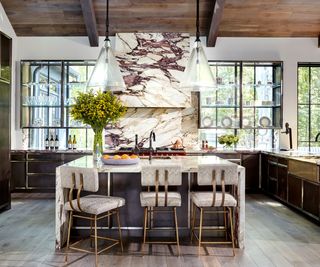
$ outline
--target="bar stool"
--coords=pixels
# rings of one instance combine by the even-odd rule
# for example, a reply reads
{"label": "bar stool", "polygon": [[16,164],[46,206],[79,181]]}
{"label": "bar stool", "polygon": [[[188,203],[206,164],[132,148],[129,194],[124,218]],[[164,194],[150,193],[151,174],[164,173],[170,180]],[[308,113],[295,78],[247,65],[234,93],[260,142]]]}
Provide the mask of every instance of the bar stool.
{"label": "bar stool", "polygon": [[[169,192],[168,190],[169,186],[180,186],[182,182],[181,166],[177,164],[172,164],[162,161],[157,164],[151,161],[149,166],[142,166],[141,177],[141,185],[148,187],[148,192],[140,192],[140,199],[141,205],[144,209],[143,243],[156,244],[177,244],[178,255],[180,255],[179,237],[176,207],[181,207],[181,195],[177,192]],[[158,241],[147,241],[147,231],[154,230],[147,226],[147,222],[149,221],[149,215],[156,212],[173,212],[174,218],[176,241],[172,242]],[[150,187],[154,187],[154,191],[150,191]],[[160,191],[161,187],[164,187],[164,191]],[[168,208],[168,210],[162,209],[164,208]]]}
{"label": "bar stool", "polygon": [[[75,250],[88,253],[94,253],[95,255],[95,265],[98,266],[98,254],[118,244],[120,244],[122,252],[123,248],[121,233],[121,229],[119,215],[119,208],[125,205],[125,199],[117,197],[98,195],[89,195],[82,197],[80,197],[81,192],[85,191],[92,192],[97,192],[99,188],[99,178],[97,169],[89,168],[83,168],[64,166],[61,169],[61,183],[62,187],[69,190],[68,196],[68,200],[63,207],[69,212],[68,224],[67,251],[65,261],[68,261],[68,252],[69,248]],[[92,245],[92,239],[94,239],[94,252],[93,251],[80,248],[74,246],[78,244],[83,240],[77,241],[70,245],[70,233],[74,217],[83,219],[90,220],[90,239]],[[97,221],[110,216],[116,214],[119,232],[119,239],[99,236],[97,234]],[[112,241],[112,244],[98,251],[98,239]],[[77,195],[76,199],[73,199],[73,192]],[[95,234],[91,234],[93,230]]]}
{"label": "bar stool", "polygon": [[[197,182],[199,186],[205,186],[212,185],[212,191],[208,192],[191,192],[191,198],[193,205],[193,212],[191,226],[191,242],[194,235],[198,241],[198,253],[200,256],[200,249],[202,244],[232,244],[233,256],[235,256],[235,252],[234,247],[235,247],[234,236],[233,210],[237,205],[237,201],[233,193],[226,193],[226,185],[232,185],[233,192],[238,182],[238,165],[230,163],[224,166],[203,165],[199,165],[198,171]],[[227,238],[227,226],[226,219],[228,214],[229,216],[231,236],[231,241],[219,241],[213,242],[207,241],[203,241],[202,236],[203,230],[225,230]],[[203,217],[205,213],[224,213],[224,229],[219,229],[219,226],[215,229],[209,226],[203,227]],[[200,212],[200,218],[199,227],[195,227],[196,213],[197,208]],[[199,236],[196,236],[195,229],[199,230]],[[221,191],[217,192],[217,186],[221,186]],[[220,210],[222,206],[223,210]]]}

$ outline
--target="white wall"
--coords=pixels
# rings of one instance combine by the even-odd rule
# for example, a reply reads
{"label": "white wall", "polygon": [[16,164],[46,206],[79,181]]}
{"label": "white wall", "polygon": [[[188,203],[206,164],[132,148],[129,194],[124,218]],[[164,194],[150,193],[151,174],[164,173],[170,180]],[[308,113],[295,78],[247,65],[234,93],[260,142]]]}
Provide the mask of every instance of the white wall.
{"label": "white wall", "polygon": [[[317,38],[218,38],[217,44],[215,48],[206,48],[207,56],[209,60],[279,60],[284,62],[284,122],[289,122],[293,130],[293,142],[296,147],[297,138],[297,62],[320,62],[320,50],[318,47]],[[17,37],[18,43],[17,60],[26,59],[96,59],[100,49],[90,47],[87,37]],[[282,146],[287,146],[288,137],[281,134],[281,140]],[[103,42],[103,36],[100,39],[100,46]]]}
{"label": "white wall", "polygon": [[12,97],[11,106],[11,147],[16,147],[16,132],[15,130],[16,126],[15,121],[17,120],[16,117],[16,101],[14,101],[15,97],[15,78],[16,72],[15,63],[17,60],[17,37],[5,12],[1,3],[0,1],[0,31],[7,35],[8,37],[12,38],[12,66],[13,72],[11,89],[11,99]]}

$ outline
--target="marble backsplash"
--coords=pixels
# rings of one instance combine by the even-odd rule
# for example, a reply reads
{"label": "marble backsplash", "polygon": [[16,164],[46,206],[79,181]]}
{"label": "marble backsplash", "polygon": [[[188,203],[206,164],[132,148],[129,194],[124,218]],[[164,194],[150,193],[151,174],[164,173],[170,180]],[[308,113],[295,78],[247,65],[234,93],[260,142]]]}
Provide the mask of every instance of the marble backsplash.
{"label": "marble backsplash", "polygon": [[198,126],[197,122],[198,118],[197,107],[197,96],[192,93],[192,99],[190,107],[186,108],[129,108],[126,115],[115,127],[106,129],[105,136],[106,144],[112,147],[121,146],[134,146],[135,138],[135,134],[138,134],[139,140],[143,142],[145,147],[148,147],[149,143],[149,134],[152,129],[156,135],[156,142],[154,142],[154,146],[168,146],[175,142],[178,139],[182,139],[184,147],[195,147],[198,143]]}

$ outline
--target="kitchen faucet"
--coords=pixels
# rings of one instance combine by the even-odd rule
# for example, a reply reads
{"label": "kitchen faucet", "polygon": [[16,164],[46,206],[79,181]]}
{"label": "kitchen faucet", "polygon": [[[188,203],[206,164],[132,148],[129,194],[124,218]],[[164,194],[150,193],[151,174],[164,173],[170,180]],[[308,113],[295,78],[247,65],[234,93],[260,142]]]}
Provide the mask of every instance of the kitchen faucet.
{"label": "kitchen faucet", "polygon": [[320,134],[320,132],[316,135],[315,142],[318,142],[319,140],[318,141]]}
{"label": "kitchen faucet", "polygon": [[153,130],[150,132],[149,139],[149,160],[151,160],[152,154],[153,152],[152,141],[156,141],[156,136]]}

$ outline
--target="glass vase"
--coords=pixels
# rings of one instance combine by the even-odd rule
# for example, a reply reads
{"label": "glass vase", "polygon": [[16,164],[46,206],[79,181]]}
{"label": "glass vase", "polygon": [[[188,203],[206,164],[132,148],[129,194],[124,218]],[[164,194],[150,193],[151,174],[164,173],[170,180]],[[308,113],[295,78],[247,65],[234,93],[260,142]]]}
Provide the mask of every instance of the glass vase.
{"label": "glass vase", "polygon": [[103,128],[96,128],[98,129],[93,129],[94,133],[93,150],[93,159],[95,160],[99,160],[101,158],[103,151],[103,139],[102,135],[103,131]]}

